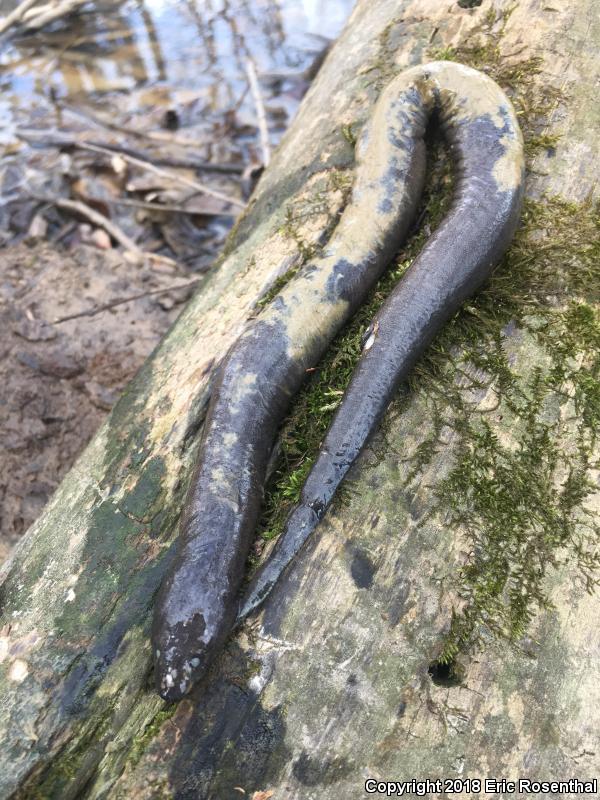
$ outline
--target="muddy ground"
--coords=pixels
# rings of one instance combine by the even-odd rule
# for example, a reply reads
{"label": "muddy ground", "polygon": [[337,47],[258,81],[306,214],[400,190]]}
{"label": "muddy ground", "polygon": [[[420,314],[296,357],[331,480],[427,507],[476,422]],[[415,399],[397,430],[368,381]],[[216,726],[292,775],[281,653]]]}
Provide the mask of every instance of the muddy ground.
{"label": "muddy ground", "polygon": [[37,517],[65,473],[96,430],[123,389],[178,314],[194,287],[142,297],[90,316],[82,316],[53,325],[54,320],[96,307],[99,301],[107,303],[186,282],[169,272],[155,270],[151,265],[132,267],[117,250],[101,251],[84,245],[68,250],[42,243],[22,243],[5,249],[0,260],[0,446],[3,455],[0,461],[0,558],[4,558],[13,544]]}

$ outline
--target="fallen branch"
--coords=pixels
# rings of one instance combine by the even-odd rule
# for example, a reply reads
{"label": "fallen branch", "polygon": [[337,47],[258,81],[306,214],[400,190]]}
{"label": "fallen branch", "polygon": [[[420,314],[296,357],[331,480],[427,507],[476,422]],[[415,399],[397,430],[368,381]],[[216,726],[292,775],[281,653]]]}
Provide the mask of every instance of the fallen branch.
{"label": "fallen branch", "polygon": [[123,304],[153,295],[165,294],[169,292],[187,288],[198,284],[202,279],[198,278],[182,284],[161,289],[151,290],[133,295],[106,303],[101,305],[93,306],[86,310],[55,319],[51,324],[56,325],[74,319],[93,316]]}
{"label": "fallen branch", "polygon": [[70,199],[31,194],[33,198],[39,201],[54,205],[59,208],[79,214],[98,227],[102,228],[114,239],[125,248],[125,250],[135,261],[140,262],[145,259],[164,264],[176,268],[180,267],[176,261],[166,256],[143,250],[113,222],[99,212],[80,201],[75,201]]}
{"label": "fallen branch", "polygon": [[256,109],[260,138],[261,148],[263,156],[263,163],[265,167],[270,163],[271,155],[271,150],[265,109],[258,81],[254,64],[251,59],[246,59],[245,66],[251,92]]}
{"label": "fallen branch", "polygon": [[23,14],[21,21],[24,27],[29,30],[37,30],[63,17],[67,16],[89,2],[89,0],[65,0],[57,4],[49,3],[42,6],[30,8]]}
{"label": "fallen branch", "polygon": [[[181,213],[196,216],[236,216],[230,212],[219,212],[207,210],[205,211],[186,207],[182,205],[156,203],[125,198],[116,198],[109,201],[114,204],[155,211],[161,211],[171,213]],[[104,202],[99,198],[88,198],[100,202]]]}
{"label": "fallen branch", "polygon": [[241,174],[243,170],[242,166],[223,164],[212,164],[191,159],[186,159],[167,156],[153,156],[125,145],[91,139],[79,139],[75,136],[67,134],[57,130],[18,128],[16,132],[17,136],[31,144],[40,144],[46,147],[58,147],[88,149],[92,147],[99,147],[112,152],[129,156],[150,163],[156,163],[177,168],[187,168],[201,171],[228,174]]}
{"label": "fallen branch", "polygon": [[33,195],[34,199],[44,202],[52,204],[59,208],[76,213],[84,217],[98,227],[102,228],[116,241],[120,244],[129,252],[141,259],[147,254],[125,233],[114,223],[104,215],[82,202],[58,197],[53,197],[42,195]]}
{"label": "fallen branch", "polygon": [[24,15],[38,0],[23,0],[16,8],[0,21],[0,34],[2,34],[12,26],[20,23]]}
{"label": "fallen branch", "polygon": [[[74,139],[68,141],[81,149],[101,153],[105,155],[114,156],[115,152],[119,152],[120,156],[129,163],[172,182],[185,185],[197,191],[214,197],[225,203],[236,206],[241,209],[245,209],[245,203],[197,181],[156,166],[151,162],[130,154],[122,149],[115,150],[114,146],[97,145],[89,142],[78,142]],[[26,140],[35,132],[28,129],[18,129],[16,134]],[[69,146],[66,142],[61,146]]]}
{"label": "fallen branch", "polygon": [[[198,148],[198,141],[194,139],[189,139],[182,136],[164,131],[148,131],[140,130],[112,121],[97,111],[89,109],[83,110],[74,108],[59,100],[56,104],[64,111],[72,115],[89,120],[109,130],[113,130],[138,139],[143,139],[173,145],[184,148]],[[235,174],[241,174],[245,168],[241,165],[204,162],[195,162],[194,167],[201,170]],[[241,98],[243,98],[248,89],[247,88]]]}
{"label": "fallen branch", "polygon": [[[243,209],[245,208],[245,203],[237,199],[209,187],[197,181],[156,166],[150,162],[122,153],[121,156],[124,160],[147,171],[174,182],[186,185],[194,189],[199,192],[212,196],[222,201]],[[91,151],[104,153],[112,156],[113,152],[105,148],[92,145],[88,145],[83,148]]]}

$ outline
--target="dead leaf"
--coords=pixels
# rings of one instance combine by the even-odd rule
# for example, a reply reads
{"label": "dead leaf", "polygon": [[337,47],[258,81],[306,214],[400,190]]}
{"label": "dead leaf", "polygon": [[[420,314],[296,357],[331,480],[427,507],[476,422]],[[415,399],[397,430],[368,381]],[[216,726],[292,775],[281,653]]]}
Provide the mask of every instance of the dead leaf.
{"label": "dead leaf", "polygon": [[258,791],[253,794],[252,800],[269,800],[274,794],[274,790],[267,790],[265,791]]}

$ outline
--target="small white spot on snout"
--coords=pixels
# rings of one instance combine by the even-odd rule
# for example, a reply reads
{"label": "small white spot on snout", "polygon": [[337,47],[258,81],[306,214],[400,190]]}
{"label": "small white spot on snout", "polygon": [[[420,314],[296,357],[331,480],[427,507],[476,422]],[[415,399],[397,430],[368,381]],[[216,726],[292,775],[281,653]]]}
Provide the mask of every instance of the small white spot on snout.
{"label": "small white spot on snout", "polygon": [[173,676],[171,672],[167,672],[165,676],[165,678],[164,682],[167,688],[169,689],[173,688],[174,682]]}

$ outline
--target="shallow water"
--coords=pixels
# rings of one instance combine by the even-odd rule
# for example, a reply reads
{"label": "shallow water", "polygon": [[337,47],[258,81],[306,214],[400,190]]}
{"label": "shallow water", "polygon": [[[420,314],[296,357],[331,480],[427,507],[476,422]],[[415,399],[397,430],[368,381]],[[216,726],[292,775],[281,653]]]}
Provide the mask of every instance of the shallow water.
{"label": "shallow water", "polygon": [[[98,208],[145,250],[178,260],[183,269],[194,271],[209,269],[268,158],[292,119],[330,45],[340,31],[353,6],[353,0],[137,0],[101,0],[39,31],[0,37],[0,217],[0,243],[11,243],[35,234],[71,247],[90,240],[86,229],[72,228],[73,214],[43,208],[30,197],[67,197]],[[179,176],[159,180],[153,170],[130,165],[126,170],[108,154],[89,153],[87,142],[131,152],[154,164],[186,168],[187,179],[200,177],[209,192],[185,192]],[[173,213],[166,219],[140,211],[138,203],[186,204],[186,215]],[[260,134],[261,108],[266,120],[268,144]],[[251,89],[251,71],[258,75],[259,97]],[[233,199],[229,204],[214,199],[211,190]],[[207,163],[222,168],[220,173],[201,171]],[[109,246],[104,234],[96,234],[98,246]],[[64,144],[65,139],[84,143],[84,147]],[[0,1],[0,14],[11,8]]]}
{"label": "shallow water", "polygon": [[[133,114],[140,107],[176,109],[181,124],[223,114],[234,108],[240,120],[255,114],[252,98],[247,89],[246,60],[254,61],[266,99],[270,133],[275,143],[289,122],[310,79],[310,68],[328,42],[338,35],[353,5],[351,0],[181,0],[142,0],[118,4],[94,4],[94,10],[54,24],[49,29],[4,41],[0,55],[0,127],[5,143],[10,137],[11,123],[31,123],[31,118],[55,108],[57,101],[80,107],[82,103]],[[6,14],[15,3],[0,3],[0,13]]]}

